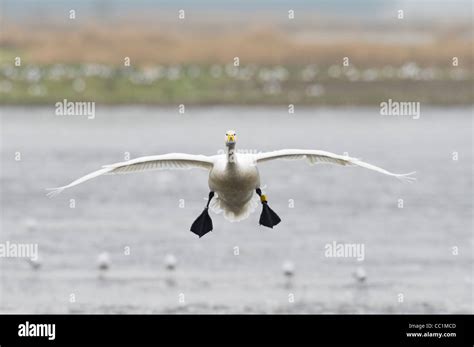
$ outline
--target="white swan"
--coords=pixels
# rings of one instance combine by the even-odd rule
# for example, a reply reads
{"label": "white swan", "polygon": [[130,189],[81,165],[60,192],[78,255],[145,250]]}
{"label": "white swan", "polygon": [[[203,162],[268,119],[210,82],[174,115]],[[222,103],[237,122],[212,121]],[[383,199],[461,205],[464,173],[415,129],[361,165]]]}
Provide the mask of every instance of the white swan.
{"label": "white swan", "polygon": [[243,154],[235,152],[235,146],[237,138],[235,131],[231,130],[226,132],[226,141],[227,153],[213,156],[196,155],[177,153],[142,157],[127,161],[105,166],[62,187],[48,189],[48,196],[53,197],[66,189],[102,175],[118,174],[165,169],[180,169],[201,168],[209,171],[209,178],[208,183],[210,190],[208,202],[203,212],[192,225],[191,230],[201,237],[212,230],[212,221],[209,216],[208,211],[209,205],[217,213],[223,211],[226,218],[231,221],[236,221],[244,219],[252,212],[258,204],[258,195],[262,204],[263,209],[260,218],[260,224],[271,228],[280,222],[280,218],[269,208],[266,197],[260,191],[260,179],[257,165],[276,159],[299,159],[306,158],[311,165],[321,163],[328,163],[346,166],[359,166],[391,176],[407,182],[415,180],[413,172],[406,174],[395,174],[378,167],[348,156],[339,155],[324,151],[316,150],[287,149],[255,154]]}

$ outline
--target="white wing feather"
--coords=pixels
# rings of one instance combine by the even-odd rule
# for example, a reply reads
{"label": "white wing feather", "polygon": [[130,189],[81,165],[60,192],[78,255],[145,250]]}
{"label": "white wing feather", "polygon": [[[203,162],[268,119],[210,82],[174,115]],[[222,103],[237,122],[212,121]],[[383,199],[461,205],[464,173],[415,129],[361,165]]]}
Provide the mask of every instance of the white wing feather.
{"label": "white wing feather", "polygon": [[311,165],[322,163],[336,164],[346,166],[359,166],[385,174],[399,179],[406,182],[411,182],[417,179],[411,176],[417,172],[412,172],[405,174],[398,174],[392,173],[384,169],[351,157],[318,150],[285,149],[284,150],[280,150],[269,152],[260,153],[256,155],[256,162],[257,164],[271,160],[278,159],[299,159],[306,158]]}
{"label": "white wing feather", "polygon": [[51,191],[47,195],[50,197],[54,197],[66,189],[72,187],[99,176],[104,175],[133,173],[138,172],[167,169],[185,169],[198,168],[210,170],[213,165],[213,160],[209,157],[201,155],[195,155],[180,153],[172,153],[168,154],[142,157],[127,161],[103,166],[102,169],[95,171],[76,180],[65,186],[54,188],[47,188]]}

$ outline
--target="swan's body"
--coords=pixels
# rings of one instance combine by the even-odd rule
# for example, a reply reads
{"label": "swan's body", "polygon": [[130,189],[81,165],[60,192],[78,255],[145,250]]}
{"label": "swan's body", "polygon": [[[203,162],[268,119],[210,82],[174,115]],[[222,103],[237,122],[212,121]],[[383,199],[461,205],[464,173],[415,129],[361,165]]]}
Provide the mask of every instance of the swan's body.
{"label": "swan's body", "polygon": [[246,218],[255,208],[258,204],[258,199],[255,190],[260,187],[260,176],[254,158],[247,154],[243,154],[235,153],[232,161],[228,161],[225,154],[214,157],[214,164],[212,169],[210,170],[208,183],[210,190],[216,192],[217,196],[213,201],[211,208],[217,213],[223,211],[226,218],[232,221],[237,221]]}
{"label": "swan's body", "polygon": [[[67,189],[99,176],[103,175],[118,174],[165,169],[182,169],[199,168],[207,170],[209,174],[208,184],[211,192],[215,192],[218,196],[210,195],[211,207],[216,213],[223,211],[226,218],[232,221],[236,221],[246,218],[255,208],[258,204],[258,197],[255,192],[260,195],[260,180],[258,165],[274,159],[299,159],[306,158],[310,164],[327,163],[348,166],[359,166],[407,181],[416,179],[410,176],[415,172],[407,174],[395,174],[373,165],[363,162],[358,159],[318,150],[289,149],[255,154],[244,154],[235,152],[236,134],[230,130],[226,135],[227,153],[213,156],[195,155],[180,153],[175,153],[137,158],[129,161],[104,166],[100,169],[76,180],[65,186],[51,189],[49,196],[54,196]],[[266,202],[266,198],[262,195],[262,203]]]}

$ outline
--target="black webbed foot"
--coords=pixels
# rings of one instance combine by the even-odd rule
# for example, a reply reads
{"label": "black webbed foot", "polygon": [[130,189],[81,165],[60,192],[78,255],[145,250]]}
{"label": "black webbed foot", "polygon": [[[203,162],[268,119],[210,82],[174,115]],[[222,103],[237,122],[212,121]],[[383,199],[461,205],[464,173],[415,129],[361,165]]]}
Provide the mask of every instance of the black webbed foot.
{"label": "black webbed foot", "polygon": [[260,197],[262,205],[262,212],[260,216],[259,224],[267,227],[272,228],[281,222],[281,220],[279,216],[268,206],[268,203],[265,195],[262,194],[260,189],[258,187],[256,190],[257,193]]}
{"label": "black webbed foot", "polygon": [[214,191],[209,193],[209,198],[206,206],[204,210],[201,214],[193,223],[190,229],[190,230],[201,238],[203,236],[209,232],[213,230],[213,225],[211,217],[209,215],[208,210],[209,204],[211,200],[214,195]]}
{"label": "black webbed foot", "polygon": [[211,231],[212,231],[213,227],[212,219],[210,217],[208,212],[208,208],[206,207],[199,217],[194,221],[192,225],[190,230],[194,233],[200,237],[204,236],[206,234]]}

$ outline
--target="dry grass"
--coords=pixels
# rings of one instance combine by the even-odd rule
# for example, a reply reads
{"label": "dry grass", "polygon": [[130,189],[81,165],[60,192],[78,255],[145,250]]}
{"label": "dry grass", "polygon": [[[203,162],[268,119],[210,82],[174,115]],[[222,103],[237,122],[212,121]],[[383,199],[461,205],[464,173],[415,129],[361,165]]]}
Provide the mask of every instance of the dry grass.
{"label": "dry grass", "polygon": [[[123,22],[102,24],[97,22],[78,25],[51,24],[47,26],[34,24],[26,26],[12,23],[4,23],[0,45],[2,49],[21,53],[29,61],[40,64],[63,63],[97,62],[115,65],[121,65],[125,56],[131,57],[132,64],[144,65],[153,64],[200,63],[199,64],[232,62],[233,57],[238,56],[243,64],[249,63],[272,64],[339,64],[344,56],[349,56],[353,64],[360,66],[400,65],[413,60],[422,66],[438,65],[443,66],[450,64],[453,56],[457,56],[464,66],[472,66],[472,35],[466,34],[466,27],[460,26],[441,31],[435,28],[431,32],[426,28],[400,33],[400,42],[393,42],[384,39],[383,32],[375,41],[372,36],[379,30],[354,27],[334,29],[317,26],[294,29],[271,25],[243,25],[225,26],[219,31],[219,26],[202,28],[198,25],[182,27],[165,23],[150,25],[133,21],[121,21]],[[402,40],[421,32],[430,36],[415,43]],[[323,39],[330,35],[331,40]],[[307,39],[302,40],[303,33]]]}

